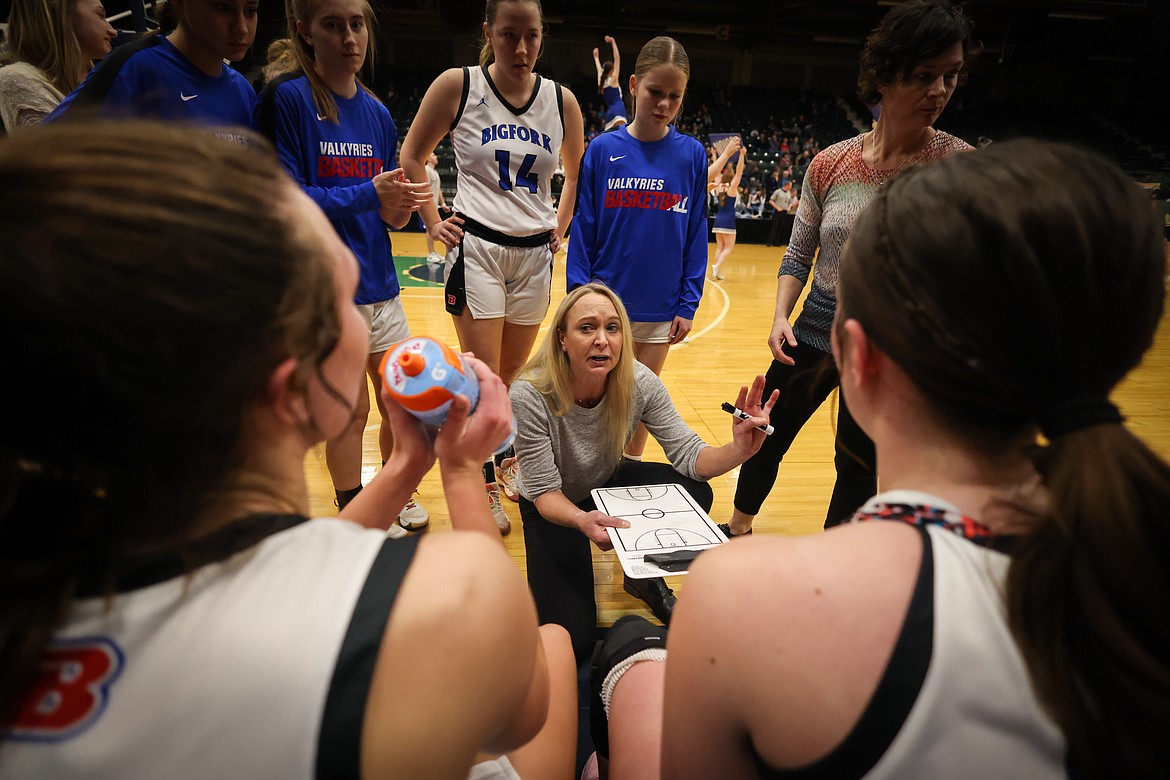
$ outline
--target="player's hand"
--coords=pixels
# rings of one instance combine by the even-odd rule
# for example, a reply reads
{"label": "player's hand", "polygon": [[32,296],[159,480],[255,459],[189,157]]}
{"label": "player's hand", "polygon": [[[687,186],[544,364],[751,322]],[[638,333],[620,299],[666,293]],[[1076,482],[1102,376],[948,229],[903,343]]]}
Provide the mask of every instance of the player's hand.
{"label": "player's hand", "polygon": [[603,551],[611,550],[613,546],[606,529],[607,527],[622,528],[628,528],[630,522],[607,515],[599,510],[580,511],[575,519],[576,527]]}
{"label": "player's hand", "polygon": [[693,319],[687,319],[676,315],[673,321],[669,333],[669,344],[677,344],[682,342],[692,330],[693,326]]}
{"label": "player's hand", "polygon": [[483,362],[466,353],[463,361],[474,372],[479,383],[479,397],[475,411],[471,413],[468,399],[461,395],[453,399],[445,422],[435,440],[435,450],[444,471],[465,471],[478,472],[486,461],[512,433],[513,423],[511,404],[503,381]]}
{"label": "player's hand", "polygon": [[550,251],[555,255],[559,250],[564,240],[564,238],[555,230],[550,231],[549,243]]}
{"label": "player's hand", "polygon": [[403,211],[412,212],[417,211],[419,207],[432,199],[432,193],[428,182],[415,183],[408,180],[402,168],[397,168],[390,171],[384,171],[372,179],[382,208],[389,211]]}
{"label": "player's hand", "polygon": [[732,136],[728,142],[727,149],[729,149],[733,152],[738,149],[742,146],[742,141],[740,136]]}
{"label": "player's hand", "polygon": [[387,416],[387,421],[393,433],[393,451],[387,463],[401,464],[402,468],[417,469],[419,474],[425,474],[434,464],[436,457],[434,446],[434,429],[424,424],[402,407],[399,403],[386,389],[383,382],[379,382],[380,399]]}
{"label": "player's hand", "polygon": [[781,363],[788,365],[795,365],[795,360],[781,350],[785,343],[793,347],[798,346],[790,324],[786,318],[777,315],[774,321],[768,340],[769,347],[775,359]]}
{"label": "player's hand", "polygon": [[605,35],[604,37],[604,41],[611,44],[614,42],[614,37],[610,35]]}
{"label": "player's hand", "polygon": [[461,227],[465,221],[456,214],[435,223],[428,228],[427,232],[433,240],[441,242],[449,249],[459,244],[462,240],[464,233]]}
{"label": "player's hand", "polygon": [[599,48],[595,47],[592,52],[594,59],[599,59]]}
{"label": "player's hand", "polygon": [[771,411],[779,396],[779,390],[774,390],[766,402],[762,403],[766,378],[762,375],[757,375],[750,386],[742,386],[737,396],[736,407],[751,416],[747,421],[732,417],[733,439],[745,460],[755,454],[765,441],[767,434],[757,427],[769,425]]}
{"label": "player's hand", "polygon": [[427,232],[433,240],[443,243],[448,248],[456,246],[462,241],[464,234],[462,227],[464,220],[453,212],[449,217],[436,222],[427,228]]}

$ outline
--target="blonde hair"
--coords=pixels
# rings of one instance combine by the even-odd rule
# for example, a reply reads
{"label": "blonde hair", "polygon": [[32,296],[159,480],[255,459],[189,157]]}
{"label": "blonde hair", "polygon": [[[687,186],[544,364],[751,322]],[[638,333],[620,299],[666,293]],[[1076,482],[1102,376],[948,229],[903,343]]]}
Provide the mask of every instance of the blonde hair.
{"label": "blonde hair", "polygon": [[280,38],[272,41],[267,49],[266,62],[262,70],[265,83],[269,82],[281,75],[298,70],[298,64],[291,38]]}
{"label": "blonde hair", "polygon": [[[336,101],[332,91],[317,71],[315,65],[315,53],[296,28],[297,22],[303,22],[306,26],[310,25],[316,10],[317,0],[286,0],[286,13],[288,29],[288,37],[291,42],[292,54],[297,67],[308,79],[317,112],[339,125],[339,115]],[[375,54],[374,44],[374,34],[375,20],[373,12],[367,0],[361,0],[363,18],[370,33],[370,43],[367,48],[366,66],[373,67]],[[356,77],[358,87],[376,99],[376,95],[363,84],[360,77]]]}
{"label": "blonde hair", "polygon": [[558,307],[554,316],[554,324],[537,352],[516,374],[513,379],[527,381],[540,393],[556,416],[563,417],[574,405],[573,381],[568,356],[561,344],[561,339],[567,331],[566,320],[572,307],[585,296],[595,294],[607,298],[613,305],[619,317],[623,340],[622,348],[612,371],[607,375],[604,407],[601,413],[601,449],[611,454],[615,461],[620,458],[631,433],[629,426],[629,416],[634,394],[633,337],[630,322],[624,304],[615,292],[602,284],[590,283],[577,288],[567,294]]}
{"label": "blonde hair", "polygon": [[12,0],[7,37],[9,50],[3,58],[4,63],[25,62],[41,70],[55,87],[64,94],[72,92],[84,79],[90,64],[82,51],[74,31],[72,19],[78,0]]}
{"label": "blonde hair", "polygon": [[[540,16],[541,36],[541,47],[536,56],[538,58],[543,54],[544,38],[547,31],[547,26],[544,20],[543,9],[540,0],[486,0],[485,9],[485,18],[484,23],[489,27],[494,26],[499,4],[503,2],[527,2],[535,5]],[[486,66],[494,62],[494,52],[491,42],[484,36],[479,55],[479,66]]]}
{"label": "blonde hair", "polygon": [[[639,80],[648,72],[654,68],[663,65],[671,65],[679,69],[689,82],[691,72],[689,58],[681,43],[668,36],[659,36],[647,42],[641,49],[635,62],[634,73],[635,78]],[[682,102],[679,107],[676,117],[682,113]],[[636,112],[636,101],[633,101],[633,111]]]}

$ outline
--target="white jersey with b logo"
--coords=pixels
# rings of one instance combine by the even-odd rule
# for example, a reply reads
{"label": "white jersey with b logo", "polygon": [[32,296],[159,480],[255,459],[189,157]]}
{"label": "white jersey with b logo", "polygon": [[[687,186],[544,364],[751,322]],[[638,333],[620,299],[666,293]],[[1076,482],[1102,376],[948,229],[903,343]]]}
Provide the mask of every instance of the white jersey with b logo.
{"label": "white jersey with b logo", "polygon": [[[56,780],[119,780],[127,778],[290,780],[317,777],[357,777],[360,764],[361,724],[371,677],[397,590],[417,545],[329,517],[301,522],[223,560],[110,598],[96,597],[78,601],[46,650],[39,675],[18,717],[0,728],[0,779],[49,778]],[[234,541],[230,526],[221,533]]]}
{"label": "white jersey with b logo", "polygon": [[464,93],[451,133],[458,171],[457,194],[453,203],[455,210],[499,232],[514,236],[527,236],[556,228],[556,215],[551,196],[551,178],[557,166],[564,131],[562,94],[558,83],[537,76],[532,96],[524,107],[511,106],[502,96],[488,74],[487,67],[464,68]]}

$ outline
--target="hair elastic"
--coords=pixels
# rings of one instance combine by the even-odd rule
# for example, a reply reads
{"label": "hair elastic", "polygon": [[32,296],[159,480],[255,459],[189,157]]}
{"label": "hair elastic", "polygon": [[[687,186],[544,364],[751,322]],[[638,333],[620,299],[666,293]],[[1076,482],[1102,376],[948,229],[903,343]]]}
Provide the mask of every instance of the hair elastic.
{"label": "hair elastic", "polygon": [[1125,419],[1116,406],[1107,399],[1076,399],[1053,406],[1038,416],[1037,421],[1044,436],[1050,441],[1061,436],[1093,426],[1105,424],[1121,424]]}

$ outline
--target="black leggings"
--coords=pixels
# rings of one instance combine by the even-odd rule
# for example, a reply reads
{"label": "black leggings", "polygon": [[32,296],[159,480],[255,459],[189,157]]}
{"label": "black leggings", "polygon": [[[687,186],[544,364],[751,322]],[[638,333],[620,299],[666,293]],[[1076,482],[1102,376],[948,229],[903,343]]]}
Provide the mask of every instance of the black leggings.
{"label": "black leggings", "polygon": [[[748,515],[756,516],[775,483],[779,465],[800,430],[833,389],[839,386],[839,376],[831,355],[814,347],[801,344],[796,347],[784,345],[784,352],[795,360],[795,365],[789,366],[774,360],[766,374],[765,399],[777,388],[781,395],[771,413],[771,422],[775,429],[758,452],[741,466],[734,502],[735,508]],[[877,491],[876,458],[873,443],[852,418],[844,397],[840,393],[834,461],[837,476],[825,521],[826,528],[843,522]]]}
{"label": "black leggings", "polygon": [[[557,623],[570,633],[578,665],[589,660],[597,622],[594,582],[590,540],[578,530],[553,523],[541,516],[534,503],[521,496],[519,502],[523,528],[528,582],[536,604],[540,623]],[[707,513],[713,502],[713,493],[709,483],[691,479],[676,471],[668,464],[648,462],[622,461],[607,481],[599,487],[615,487],[675,483],[684,488]],[[591,496],[575,504],[587,512],[597,508]]]}

